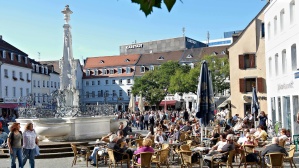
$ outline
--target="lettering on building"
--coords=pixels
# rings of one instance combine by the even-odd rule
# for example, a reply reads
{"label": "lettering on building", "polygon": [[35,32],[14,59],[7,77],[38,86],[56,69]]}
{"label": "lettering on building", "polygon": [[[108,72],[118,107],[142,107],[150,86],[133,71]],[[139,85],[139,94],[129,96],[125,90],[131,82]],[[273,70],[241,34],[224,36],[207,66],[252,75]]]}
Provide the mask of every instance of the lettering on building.
{"label": "lettering on building", "polygon": [[18,103],[18,99],[16,98],[4,98],[4,102],[7,103]]}
{"label": "lettering on building", "polygon": [[279,84],[278,83],[277,88],[278,92],[280,90],[282,90],[294,88],[294,83],[292,80],[290,83],[284,84]]}
{"label": "lettering on building", "polygon": [[191,39],[187,38],[187,42],[195,44],[198,43],[196,41]]}
{"label": "lettering on building", "polygon": [[134,44],[126,46],[126,49],[132,49],[139,48],[143,48],[143,44]]}

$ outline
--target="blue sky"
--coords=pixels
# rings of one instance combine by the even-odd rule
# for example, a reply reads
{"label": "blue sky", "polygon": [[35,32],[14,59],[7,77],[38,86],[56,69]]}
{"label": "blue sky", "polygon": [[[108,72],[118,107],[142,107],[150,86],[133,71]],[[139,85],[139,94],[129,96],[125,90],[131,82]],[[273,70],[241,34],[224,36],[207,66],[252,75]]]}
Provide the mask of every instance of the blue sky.
{"label": "blue sky", "polygon": [[100,56],[119,55],[119,46],[132,43],[133,41],[142,42],[171,38],[182,36],[182,28],[185,27],[185,34],[189,37],[201,41],[206,39],[207,30],[210,32],[210,39],[223,38],[223,32],[228,31],[244,29],[247,25],[257,14],[262,8],[266,4],[266,0],[182,0],[183,4],[178,0],[170,13],[163,4],[162,9],[154,9],[153,13],[147,17],[140,11],[138,5],[131,3],[131,0],[25,0],[0,0],[0,33],[6,41],[28,54],[30,58],[38,60],[38,52],[41,52],[40,60],[57,60],[62,57],[63,43],[63,25],[64,23],[62,11],[64,7],[68,4],[73,12],[70,23],[72,27],[73,47],[74,57],[79,59],[89,57]]}

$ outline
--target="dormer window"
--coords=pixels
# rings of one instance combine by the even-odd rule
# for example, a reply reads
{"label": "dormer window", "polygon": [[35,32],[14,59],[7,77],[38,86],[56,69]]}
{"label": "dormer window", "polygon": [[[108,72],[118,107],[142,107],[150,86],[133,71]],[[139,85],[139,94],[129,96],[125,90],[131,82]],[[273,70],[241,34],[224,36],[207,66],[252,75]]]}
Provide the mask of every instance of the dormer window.
{"label": "dormer window", "polygon": [[103,74],[107,74],[107,69],[103,69]]}
{"label": "dormer window", "polygon": [[227,52],[223,50],[221,53],[223,55],[227,54],[225,53]]}
{"label": "dormer window", "polygon": [[110,69],[110,74],[114,74],[114,69]]}
{"label": "dormer window", "polygon": [[127,75],[129,73],[131,73],[131,67],[127,67],[126,70]]}
{"label": "dormer window", "polygon": [[104,62],[104,60],[101,60],[100,63],[103,64]]}
{"label": "dormer window", "polygon": [[39,70],[39,65],[36,65],[36,71],[38,74]]}
{"label": "dormer window", "polygon": [[154,66],[152,64],[150,67],[150,71],[153,71],[154,70]]}
{"label": "dormer window", "polygon": [[18,55],[18,62],[21,62],[21,55]]}
{"label": "dormer window", "polygon": [[86,76],[90,76],[90,70],[87,70],[86,72]]}
{"label": "dormer window", "polygon": [[141,73],[144,73],[145,71],[145,66],[141,66],[140,69]]}
{"label": "dormer window", "polygon": [[214,56],[218,54],[217,52],[213,52],[212,56],[213,54]]}
{"label": "dormer window", "polygon": [[164,60],[164,58],[165,57],[161,56],[157,59],[160,60]]}
{"label": "dormer window", "polygon": [[28,62],[28,58],[26,56],[25,58],[25,64],[29,63]]}
{"label": "dormer window", "polygon": [[42,65],[41,69],[41,73],[44,74],[44,67]]}
{"label": "dormer window", "polygon": [[15,54],[11,53],[11,61],[15,60],[14,59],[14,55]]}
{"label": "dormer window", "polygon": [[122,68],[118,68],[118,74],[122,74]]}
{"label": "dormer window", "polygon": [[7,51],[3,50],[3,58],[6,58],[6,52]]}
{"label": "dormer window", "polygon": [[130,62],[130,60],[128,59],[126,59],[125,62]]}
{"label": "dormer window", "polygon": [[189,54],[188,54],[186,58],[190,58],[188,59],[193,58],[193,55]]}
{"label": "dormer window", "polygon": [[48,74],[48,67],[45,67],[45,74]]}

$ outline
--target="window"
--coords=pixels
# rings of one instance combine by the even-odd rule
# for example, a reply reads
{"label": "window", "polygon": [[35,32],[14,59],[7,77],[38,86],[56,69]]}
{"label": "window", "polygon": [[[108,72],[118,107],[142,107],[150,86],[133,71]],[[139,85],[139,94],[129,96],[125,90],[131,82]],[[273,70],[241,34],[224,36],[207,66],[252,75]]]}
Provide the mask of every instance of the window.
{"label": "window", "polygon": [[86,76],[90,76],[90,70],[86,70]]}
{"label": "window", "polygon": [[294,0],[290,2],[290,24],[293,24],[295,15],[295,0]]}
{"label": "window", "polygon": [[296,44],[293,44],[291,47],[291,52],[292,66],[292,70],[295,71],[297,70],[297,61],[298,61],[297,57]]}
{"label": "window", "polygon": [[96,68],[94,71],[94,75],[98,76],[96,75],[98,75],[98,70]]}
{"label": "window", "polygon": [[6,56],[6,52],[7,51],[3,50],[3,57],[5,60]]}
{"label": "window", "polygon": [[36,82],[37,81],[33,80],[33,87],[36,87]]}
{"label": "window", "polygon": [[252,92],[252,87],[256,87],[258,92],[264,92],[264,79],[262,78],[242,78],[240,79],[239,80],[240,88],[240,92],[244,93],[248,92]]}
{"label": "window", "polygon": [[269,66],[269,74],[270,78],[272,75],[272,58],[270,56],[268,64],[269,64],[268,68]]}
{"label": "window", "polygon": [[37,81],[38,85],[39,88],[40,86],[40,81]]}
{"label": "window", "polygon": [[271,37],[271,26],[270,21],[267,26],[268,34],[267,32],[268,38],[269,41]]}
{"label": "window", "polygon": [[49,89],[49,81],[47,81],[47,86]]}
{"label": "window", "polygon": [[54,88],[58,87],[56,86],[56,82],[54,82]]}
{"label": "window", "polygon": [[12,71],[12,77],[15,78],[16,78],[15,75],[15,71]]}
{"label": "window", "polygon": [[29,88],[26,88],[26,94],[28,97],[29,93]]}
{"label": "window", "polygon": [[122,79],[119,79],[119,84],[123,84],[122,81]]}
{"label": "window", "polygon": [[20,96],[23,97],[23,88],[20,88]]}
{"label": "window", "polygon": [[156,60],[164,60],[164,58],[165,57],[161,56]]}
{"label": "window", "polygon": [[13,87],[13,97],[16,97],[16,87]]}
{"label": "window", "polygon": [[29,58],[25,57],[25,64],[28,64],[28,59]]}
{"label": "window", "polygon": [[282,9],[280,13],[280,30],[283,31],[284,27],[284,12],[285,14],[284,9]]}
{"label": "window", "polygon": [[89,86],[89,81],[86,81],[86,86]]}
{"label": "window", "polygon": [[144,73],[145,71],[145,66],[141,66],[140,69],[141,73]]}
{"label": "window", "polygon": [[89,98],[89,92],[87,90],[86,94],[86,98]]}
{"label": "window", "polygon": [[95,91],[92,91],[92,98],[95,98]]}
{"label": "window", "polygon": [[98,93],[98,97],[103,97],[103,90],[99,90]]}
{"label": "window", "polygon": [[29,73],[26,74],[26,79],[29,80],[30,80],[29,75]]}
{"label": "window", "polygon": [[112,83],[113,84],[115,84],[115,80],[113,78]]}
{"label": "window", "polygon": [[112,90],[113,97],[114,96],[116,96],[116,90]]}
{"label": "window", "polygon": [[287,61],[286,56],[286,52],[285,48],[282,52],[282,72],[284,75],[287,71]]}
{"label": "window", "polygon": [[98,85],[100,85],[100,80],[96,81],[98,82]]}
{"label": "window", "polygon": [[21,62],[21,55],[18,55],[18,62]]}
{"label": "window", "polygon": [[110,69],[110,74],[114,74],[114,69]]}
{"label": "window", "polygon": [[109,95],[109,90],[105,90],[105,97],[108,97]]}
{"label": "window", "polygon": [[119,90],[119,97],[122,97],[123,95],[123,91],[121,90]]}
{"label": "window", "polygon": [[131,94],[131,90],[129,88],[127,91],[127,95],[130,96]]}
{"label": "window", "polygon": [[150,71],[153,71],[154,70],[154,66],[152,64],[150,67]]}
{"label": "window", "polygon": [[127,75],[129,73],[131,73],[131,67],[126,67],[126,71]]}
{"label": "window", "polygon": [[93,84],[91,85],[95,85],[95,81],[90,82]]}
{"label": "window", "polygon": [[36,72],[39,73],[39,67],[40,66],[36,65]]}
{"label": "window", "polygon": [[190,58],[188,59],[193,58],[193,55],[192,54],[188,54],[186,58]]}
{"label": "window", "polygon": [[127,84],[130,84],[131,83],[131,79],[127,79]]}
{"label": "window", "polygon": [[118,68],[118,74],[122,74],[122,68]]}
{"label": "window", "polygon": [[5,86],[5,95],[7,98],[8,94],[8,86]]}
{"label": "window", "polygon": [[44,67],[42,65],[41,70],[42,72],[40,73],[44,74]]}
{"label": "window", "polygon": [[43,79],[43,87],[45,87],[45,81]]}
{"label": "window", "polygon": [[48,67],[45,67],[45,74],[48,74]]}
{"label": "window", "polygon": [[107,74],[107,69],[103,69],[103,74]]}
{"label": "window", "polygon": [[53,81],[51,81],[51,88],[53,88]]}
{"label": "window", "polygon": [[277,33],[277,16],[275,16],[274,19],[274,35],[278,34]]}
{"label": "window", "polygon": [[105,84],[108,85],[109,83],[109,81],[107,80],[105,80]]}
{"label": "window", "polygon": [[14,55],[15,54],[11,53],[11,61],[15,60],[14,59]]}
{"label": "window", "polygon": [[8,77],[8,70],[6,69],[4,69],[4,75],[7,79]]}
{"label": "window", "polygon": [[275,54],[275,72],[276,76],[279,75],[279,71],[278,60],[278,56],[279,58],[278,54]]}
{"label": "window", "polygon": [[[60,87],[60,82],[57,82],[58,87]],[[79,81],[78,84],[77,86],[79,86]]]}
{"label": "window", "polygon": [[246,54],[242,55],[239,55],[239,68],[242,69],[252,68],[256,68],[256,58],[255,54]]}

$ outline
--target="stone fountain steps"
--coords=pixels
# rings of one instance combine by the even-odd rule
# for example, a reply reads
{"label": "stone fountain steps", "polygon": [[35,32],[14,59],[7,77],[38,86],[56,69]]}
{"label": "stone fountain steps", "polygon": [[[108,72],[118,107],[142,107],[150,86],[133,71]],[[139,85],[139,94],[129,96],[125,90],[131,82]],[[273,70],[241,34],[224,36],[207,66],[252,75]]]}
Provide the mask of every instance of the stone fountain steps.
{"label": "stone fountain steps", "polygon": [[[78,146],[88,146],[91,151],[93,148],[93,146],[90,146],[86,143],[88,142],[66,142],[54,143],[48,142],[50,143],[40,143],[39,148],[40,146],[40,155],[36,157],[36,159],[40,159],[55,158],[71,157],[74,156],[70,143],[74,143],[78,144]],[[9,158],[9,152],[7,148],[3,149],[0,149],[0,158]]]}

